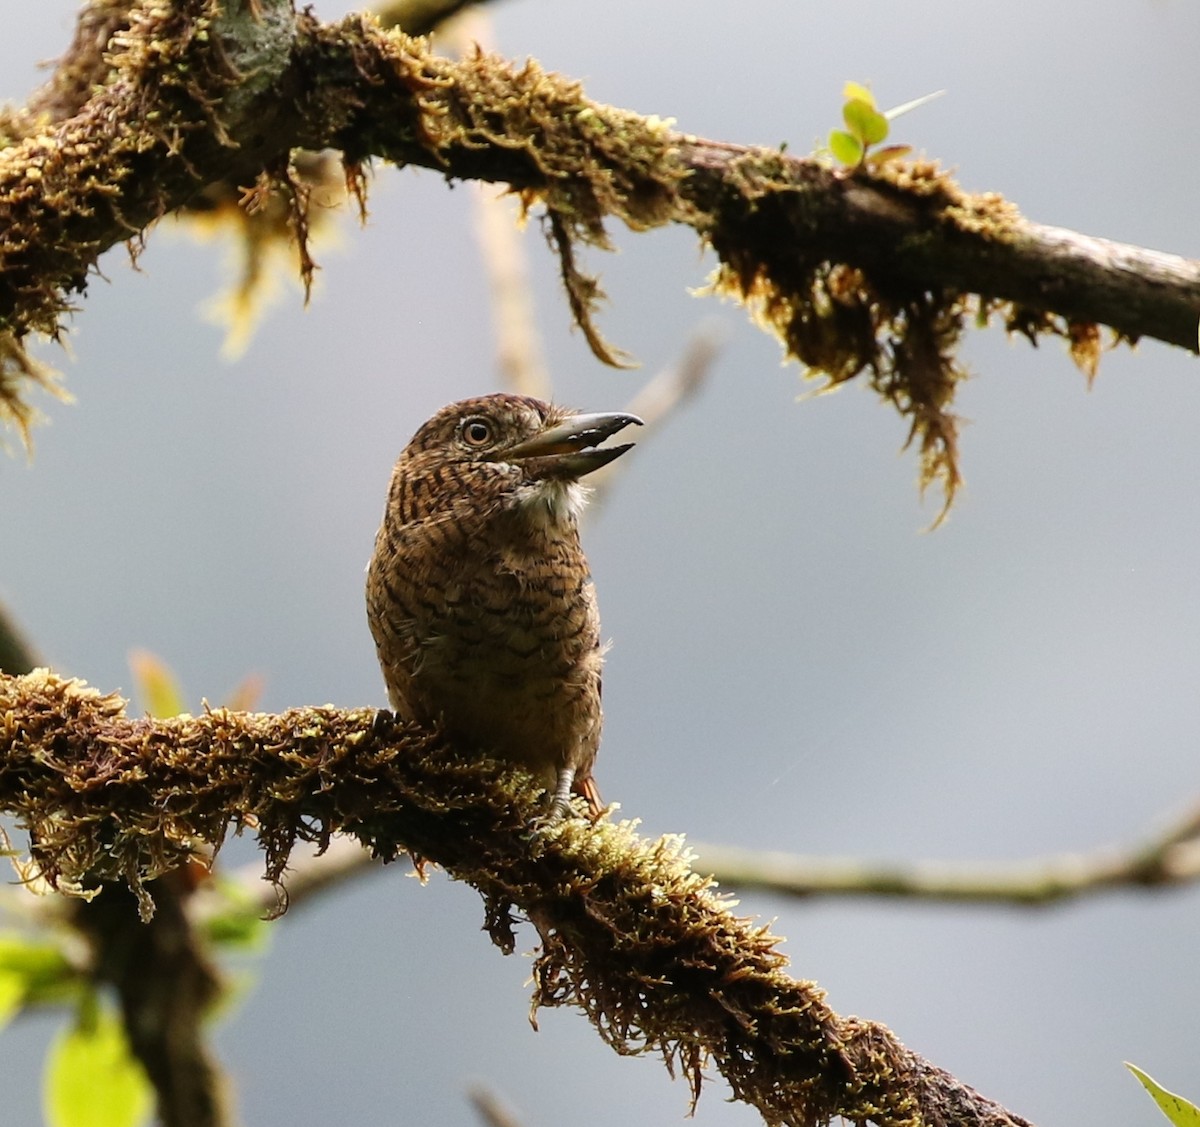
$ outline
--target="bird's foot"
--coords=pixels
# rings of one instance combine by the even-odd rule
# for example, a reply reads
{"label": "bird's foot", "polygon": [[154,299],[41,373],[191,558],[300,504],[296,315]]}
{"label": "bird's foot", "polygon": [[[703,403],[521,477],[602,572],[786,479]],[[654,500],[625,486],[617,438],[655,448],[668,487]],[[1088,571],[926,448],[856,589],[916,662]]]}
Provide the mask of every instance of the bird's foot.
{"label": "bird's foot", "polygon": [[548,812],[546,816],[551,824],[559,821],[564,817],[574,813],[571,801],[571,791],[576,773],[575,767],[561,767],[558,771],[555,789],[551,798]]}
{"label": "bird's foot", "polygon": [[556,795],[550,802],[548,810],[543,817],[546,823],[554,824],[569,816],[576,816],[576,811],[569,797],[563,797]]}
{"label": "bird's foot", "polygon": [[394,712],[384,709],[376,709],[372,718],[371,727],[372,734],[380,739],[385,739],[392,735],[399,721],[397,716]]}
{"label": "bird's foot", "polygon": [[565,767],[559,770],[554,791],[548,793],[548,805],[545,811],[535,816],[531,823],[531,829],[535,831],[554,826],[568,816],[574,816],[576,812],[571,800],[571,789],[575,774],[575,768]]}

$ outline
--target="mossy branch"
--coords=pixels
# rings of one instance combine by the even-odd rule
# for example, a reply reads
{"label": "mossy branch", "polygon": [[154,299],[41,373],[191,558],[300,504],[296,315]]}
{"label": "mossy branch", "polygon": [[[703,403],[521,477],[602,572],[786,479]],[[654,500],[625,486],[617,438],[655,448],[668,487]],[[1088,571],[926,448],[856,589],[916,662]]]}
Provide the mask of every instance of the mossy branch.
{"label": "mossy branch", "polygon": [[[10,113],[0,124],[0,259],[0,337],[19,342],[29,332],[52,334],[101,253],[220,181],[289,191],[289,155],[294,148],[341,150],[355,188],[361,162],[375,158],[428,167],[446,176],[507,183],[549,215],[575,314],[599,353],[613,358],[590,322],[599,287],[573,264],[572,243],[607,244],[603,223],[611,216],[638,230],[670,223],[688,224],[721,258],[716,288],[749,304],[795,358],[833,383],[863,374],[906,418],[922,458],[922,481],[940,480],[949,498],[959,480],[954,389],[963,374],[955,353],[966,324],[996,319],[1011,331],[1064,338],[1075,361],[1091,375],[1099,355],[1101,324],[1128,340],[1146,336],[1196,351],[1200,263],[1033,224],[999,196],[970,196],[928,161],[851,172],[773,150],[708,141],[674,130],[665,122],[590,101],[573,80],[483,54],[456,61],[433,55],[426,44],[360,15],[327,25],[283,0],[105,2],[88,7],[99,31],[79,39],[29,113]],[[0,348],[0,410],[22,377]],[[304,235],[303,200],[297,200],[293,230]],[[93,46],[103,33],[112,35],[106,52]]]}
{"label": "mossy branch", "polygon": [[278,881],[297,840],[327,843],[333,833],[351,834],[387,860],[408,851],[434,862],[481,891],[489,934],[505,952],[514,949],[514,910],[534,922],[542,945],[534,967],[534,1006],[568,1005],[585,1011],[606,1041],[621,1053],[659,1053],[699,1094],[702,1066],[715,1065],[737,1097],[757,1107],[768,1124],[818,1124],[836,1117],[894,1127],[949,1123],[1023,1127],[1024,1122],[907,1049],[882,1025],[834,1014],[817,985],[788,977],[776,940],[692,870],[680,839],[640,840],[628,825],[574,819],[530,833],[540,796],[529,781],[488,761],[459,759],[436,735],[372,710],[300,709],[277,715],[213,712],[161,721],[127,718],[124,701],[41,670],[21,677],[0,677],[0,810],[15,815],[29,834],[33,861],[45,878],[63,888],[93,886],[98,879],[124,879],[150,910],[145,882],[177,869],[198,853],[221,844],[230,829],[253,829],[265,851],[267,877]]}

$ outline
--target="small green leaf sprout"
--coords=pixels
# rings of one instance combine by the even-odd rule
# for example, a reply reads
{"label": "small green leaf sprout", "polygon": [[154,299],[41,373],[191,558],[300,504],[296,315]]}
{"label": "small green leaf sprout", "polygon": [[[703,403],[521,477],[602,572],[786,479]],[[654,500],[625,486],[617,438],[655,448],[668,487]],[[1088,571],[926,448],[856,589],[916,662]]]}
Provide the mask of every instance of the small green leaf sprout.
{"label": "small green leaf sprout", "polygon": [[939,91],[922,96],[886,111],[880,111],[870,90],[864,85],[851,81],[844,84],[842,116],[845,128],[832,130],[828,139],[829,152],[837,162],[851,169],[880,164],[906,156],[912,149],[906,145],[890,145],[875,149],[887,138],[892,120],[941,96],[946,91]]}

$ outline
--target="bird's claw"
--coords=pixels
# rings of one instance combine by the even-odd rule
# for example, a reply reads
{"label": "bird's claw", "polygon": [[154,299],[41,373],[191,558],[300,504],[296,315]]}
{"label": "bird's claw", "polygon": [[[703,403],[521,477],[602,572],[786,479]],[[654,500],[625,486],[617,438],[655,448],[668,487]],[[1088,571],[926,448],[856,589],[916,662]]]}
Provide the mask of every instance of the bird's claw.
{"label": "bird's claw", "polygon": [[569,798],[555,794],[550,796],[550,800],[545,810],[535,815],[528,824],[528,840],[544,831],[552,829],[560,824],[565,818],[577,816],[577,811]]}

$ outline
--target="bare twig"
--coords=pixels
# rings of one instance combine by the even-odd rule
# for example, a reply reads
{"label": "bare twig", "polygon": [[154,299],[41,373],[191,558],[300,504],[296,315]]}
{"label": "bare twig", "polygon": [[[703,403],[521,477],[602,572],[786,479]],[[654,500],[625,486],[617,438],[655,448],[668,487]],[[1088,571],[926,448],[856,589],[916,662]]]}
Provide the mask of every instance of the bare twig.
{"label": "bare twig", "polygon": [[382,26],[401,30],[411,35],[420,36],[428,35],[438,30],[448,20],[478,4],[483,0],[391,0],[391,2],[375,5],[376,14]]}
{"label": "bare twig", "polygon": [[892,897],[934,901],[1001,904],[1049,905],[1104,891],[1164,888],[1200,880],[1200,807],[1198,803],[1164,830],[1131,849],[1066,854],[1014,864],[942,863],[932,862],[877,864],[849,858],[839,859],[748,850],[694,843],[699,870],[713,874],[722,886],[759,889],[798,897]]}
{"label": "bare twig", "polygon": [[485,1127],[521,1127],[520,1121],[510,1109],[506,1107],[497,1094],[488,1088],[477,1084],[470,1088],[468,1094],[471,1102]]}
{"label": "bare twig", "polygon": [[[1200,881],[1200,803],[1164,829],[1131,848],[1072,853],[1013,864],[921,862],[882,864],[860,859],[791,854],[704,843],[691,843],[695,871],[711,876],[723,888],[758,890],[805,898],[893,897],[919,901],[1005,906],[1049,906],[1100,893],[1142,889],[1165,889]],[[285,882],[288,904],[294,908],[311,902],[312,897],[375,868],[377,863],[353,839],[335,838],[326,854],[299,859],[290,866]],[[263,915],[277,904],[277,892],[263,884],[261,866],[247,864],[231,876],[250,899],[251,909]],[[218,898],[197,896],[197,904],[204,913],[217,908]]]}
{"label": "bare twig", "polygon": [[[528,257],[518,224],[523,211],[515,195],[499,193],[493,185],[478,184],[470,195],[475,236],[488,284],[497,363],[502,384],[516,393],[551,400],[553,391],[540,332],[537,327]],[[442,40],[454,54],[462,56],[493,48],[491,20],[480,8],[468,8],[449,23]]]}
{"label": "bare twig", "polygon": [[[283,905],[290,912],[312,905],[323,893],[344,887],[351,880],[379,870],[380,863],[360,841],[352,837],[335,836],[322,853],[291,858],[278,888],[264,880],[262,864],[247,864],[222,875],[222,884],[232,883],[237,891],[237,899],[249,913],[261,917],[274,916]],[[221,887],[207,884],[199,889],[192,902],[192,914],[200,922],[229,911],[229,899]]]}
{"label": "bare twig", "polygon": [[496,343],[496,360],[503,385],[519,394],[548,400],[552,395],[551,381],[536,323],[527,259],[517,225],[519,205],[513,197],[497,197],[494,187],[481,185],[471,194],[475,233],[490,290],[492,319]]}
{"label": "bare twig", "polygon": [[[714,323],[699,326],[692,334],[676,362],[658,373],[629,401],[625,410],[642,418],[645,427],[638,432],[638,441],[643,442],[682,406],[699,393],[719,354],[723,334]],[[615,480],[622,471],[614,461],[590,476],[594,493],[588,512],[594,514],[604,502]]]}
{"label": "bare twig", "polygon": [[[627,404],[626,410],[641,417],[646,428],[656,428],[681,406],[698,394],[707,378],[719,354],[725,333],[717,322],[709,322],[698,327],[692,332],[676,362],[660,372],[641,389]],[[639,431],[640,438],[648,431]]]}
{"label": "bare twig", "polygon": [[34,860],[61,889],[96,876],[126,879],[149,909],[145,881],[175,869],[198,849],[218,844],[232,824],[254,825],[266,855],[268,876],[280,878],[296,840],[327,842],[336,831],[355,835],[386,860],[411,850],[478,888],[485,902],[487,931],[506,952],[514,949],[513,912],[518,910],[538,928],[542,951],[534,966],[536,1004],[575,1006],[588,1014],[603,1038],[621,1051],[659,1051],[699,1091],[706,1060],[724,1075],[735,1097],[754,1104],[769,1125],[816,1125],[836,1116],[893,1127],[940,1123],[996,1127],[1026,1123],[903,1046],[885,1026],[832,1012],[816,984],[788,978],[774,936],[734,911],[691,867],[678,839],[640,841],[629,826],[571,818],[530,836],[530,821],[541,808],[541,795],[527,778],[485,760],[460,758],[437,735],[373,710],[300,709],[278,715],[215,712],[166,720],[128,719],[121,700],[37,670],[22,678],[0,677],[0,810],[17,814],[29,829]]}

